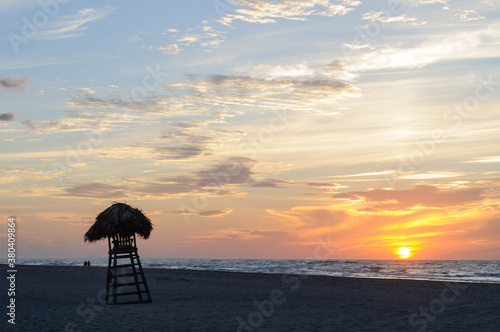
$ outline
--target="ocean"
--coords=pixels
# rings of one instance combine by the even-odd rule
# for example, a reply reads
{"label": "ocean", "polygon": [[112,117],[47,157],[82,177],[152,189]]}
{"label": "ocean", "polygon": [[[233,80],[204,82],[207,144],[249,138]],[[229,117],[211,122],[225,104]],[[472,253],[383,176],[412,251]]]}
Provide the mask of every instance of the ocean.
{"label": "ocean", "polygon": [[[500,261],[449,261],[437,260],[433,261],[413,260],[306,260],[276,259],[272,260],[266,259],[191,259],[141,258],[143,267],[152,268],[222,271],[285,274],[316,275],[322,275],[342,277],[425,280],[490,283],[500,283]],[[25,264],[32,265],[72,266],[83,266],[84,259],[19,259],[17,265]],[[107,266],[107,258],[101,259],[90,259],[92,266]],[[1,263],[6,263],[4,259]]]}

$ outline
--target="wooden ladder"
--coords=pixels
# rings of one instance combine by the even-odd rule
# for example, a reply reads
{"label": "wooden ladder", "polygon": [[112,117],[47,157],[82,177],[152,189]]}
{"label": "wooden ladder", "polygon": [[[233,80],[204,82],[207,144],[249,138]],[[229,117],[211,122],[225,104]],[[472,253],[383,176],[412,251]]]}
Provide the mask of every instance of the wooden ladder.
{"label": "wooden ladder", "polygon": [[[113,238],[108,237],[109,253],[107,277],[106,298],[106,304],[121,304],[148,303],[152,302],[149,290],[137,250],[136,244],[135,233],[134,236],[113,236]],[[124,259],[127,261],[118,263]],[[112,303],[109,302],[112,297]]]}

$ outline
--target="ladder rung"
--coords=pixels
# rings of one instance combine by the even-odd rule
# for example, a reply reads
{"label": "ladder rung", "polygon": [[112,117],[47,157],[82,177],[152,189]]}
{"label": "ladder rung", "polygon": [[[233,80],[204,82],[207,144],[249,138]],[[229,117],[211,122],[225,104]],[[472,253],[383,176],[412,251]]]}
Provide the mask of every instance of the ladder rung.
{"label": "ladder rung", "polygon": [[119,287],[124,286],[128,286],[135,285],[144,284],[144,282],[142,281],[138,282],[124,283],[117,284],[116,286]]}
{"label": "ladder rung", "polygon": [[113,254],[128,253],[137,253],[137,248],[129,248],[125,249],[114,249],[109,251],[109,253]]}
{"label": "ladder rung", "polygon": [[118,254],[115,254],[116,258],[120,259],[121,258],[125,258],[134,257],[136,256],[129,254],[131,253],[122,253]]}
{"label": "ladder rung", "polygon": [[112,267],[122,268],[129,267],[133,267],[139,264],[137,264],[137,263],[135,264],[129,264],[113,265]]}
{"label": "ladder rung", "polygon": [[137,300],[139,301],[134,301],[120,302],[114,303],[117,304],[129,304],[146,303],[152,303],[152,301],[150,300],[141,300],[143,301]]}
{"label": "ladder rung", "polygon": [[116,296],[121,296],[132,295],[136,295],[140,293],[148,293],[145,291],[139,291],[141,292],[133,291],[135,292],[119,293],[117,292]]}

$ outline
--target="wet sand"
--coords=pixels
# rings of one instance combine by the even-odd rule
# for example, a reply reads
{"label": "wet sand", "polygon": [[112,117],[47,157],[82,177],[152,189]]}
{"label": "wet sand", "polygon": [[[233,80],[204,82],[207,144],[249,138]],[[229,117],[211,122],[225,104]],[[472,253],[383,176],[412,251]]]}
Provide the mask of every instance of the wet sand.
{"label": "wet sand", "polygon": [[[73,267],[17,266],[15,298],[15,325],[8,323],[9,316],[3,313],[2,331],[350,331],[500,331],[500,284],[447,283],[435,281],[390,280],[268,274],[150,269],[144,269],[154,303],[148,304],[104,305],[106,267]],[[1,296],[4,309],[7,313],[9,282],[4,282],[4,289]],[[0,265],[7,276],[7,266]]]}

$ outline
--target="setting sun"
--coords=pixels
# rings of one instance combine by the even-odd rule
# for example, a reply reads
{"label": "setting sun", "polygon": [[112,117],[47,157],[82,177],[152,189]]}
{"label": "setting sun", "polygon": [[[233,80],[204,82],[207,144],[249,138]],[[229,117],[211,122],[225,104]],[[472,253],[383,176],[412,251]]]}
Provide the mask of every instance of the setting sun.
{"label": "setting sun", "polygon": [[401,259],[405,259],[409,257],[410,257],[411,253],[410,249],[406,247],[403,247],[398,249],[397,253]]}

